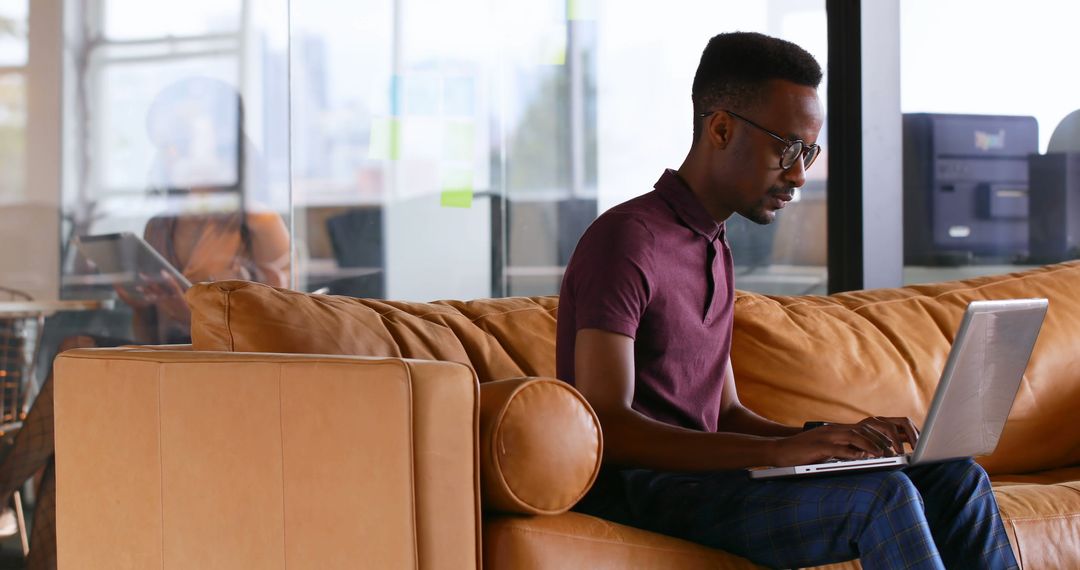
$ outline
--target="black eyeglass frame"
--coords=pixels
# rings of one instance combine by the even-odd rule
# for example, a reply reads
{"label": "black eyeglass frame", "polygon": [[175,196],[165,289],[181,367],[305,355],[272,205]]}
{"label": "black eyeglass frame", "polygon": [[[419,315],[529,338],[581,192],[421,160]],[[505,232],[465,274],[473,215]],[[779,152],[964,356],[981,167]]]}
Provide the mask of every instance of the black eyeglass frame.
{"label": "black eyeglass frame", "polygon": [[[799,158],[803,156],[803,167],[805,171],[815,162],[821,151],[820,145],[807,143],[801,139],[789,140],[745,117],[729,110],[723,109],[698,114],[698,118],[704,118],[721,111],[737,118],[762,131],[778,141],[786,145],[780,156],[779,166],[785,171],[791,168]],[[785,157],[789,155],[789,150],[797,145],[801,147],[797,153],[793,153],[789,164],[785,165]]]}

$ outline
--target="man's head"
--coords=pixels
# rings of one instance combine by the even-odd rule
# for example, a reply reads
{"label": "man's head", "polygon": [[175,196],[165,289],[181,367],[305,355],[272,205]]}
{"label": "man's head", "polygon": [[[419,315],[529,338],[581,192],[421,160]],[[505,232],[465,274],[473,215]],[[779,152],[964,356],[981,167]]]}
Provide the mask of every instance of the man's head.
{"label": "man's head", "polygon": [[703,177],[695,190],[711,212],[721,218],[736,212],[757,223],[767,224],[791,197],[794,190],[805,182],[805,162],[816,157],[817,148],[812,148],[823,123],[823,115],[817,91],[822,75],[821,67],[808,52],[793,43],[756,33],[737,32],[717,35],[711,39],[704,51],[694,79],[692,94],[694,109],[694,142],[688,166]]}

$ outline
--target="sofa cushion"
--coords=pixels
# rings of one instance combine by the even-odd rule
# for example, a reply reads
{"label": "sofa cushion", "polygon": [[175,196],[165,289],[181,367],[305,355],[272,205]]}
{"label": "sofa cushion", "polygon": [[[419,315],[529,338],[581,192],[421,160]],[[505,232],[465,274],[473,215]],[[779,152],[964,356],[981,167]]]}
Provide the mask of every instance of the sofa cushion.
{"label": "sofa cushion", "polygon": [[555,316],[557,305],[556,297],[514,298],[414,303],[307,294],[245,281],[222,281],[194,285],[185,295],[192,312],[191,341],[195,350],[363,355],[456,361],[472,366],[480,382],[524,376],[555,376]]}
{"label": "sofa cushion", "polygon": [[1080,430],[1063,427],[1073,425],[1076,401],[1080,401],[1080,350],[1076,350],[1080,322],[1080,261],[1006,275],[894,289],[871,290],[827,296],[778,297],[741,293],[737,300],[732,360],[741,401],[760,414],[791,426],[810,420],[855,421],[868,415],[910,416],[920,426],[924,420],[965,307],[971,300],[1048,297],[1049,311],[996,453],[979,460],[991,474],[1041,471],[1080,463]]}
{"label": "sofa cushion", "polygon": [[484,509],[527,514],[557,514],[567,511],[580,500],[591,487],[599,471],[602,455],[602,439],[599,421],[582,396],[567,384],[555,379],[521,378],[481,384],[480,437],[480,455]]}
{"label": "sofa cushion", "polygon": [[538,570],[556,568],[620,569],[633,568],[664,568],[726,570],[753,570],[761,567],[735,555],[686,541],[618,524],[582,514],[570,512],[555,516],[532,517],[526,516],[484,516],[483,561],[486,568],[525,570]]}
{"label": "sofa cushion", "polygon": [[1077,538],[1080,534],[1080,467],[1074,467],[1047,471],[1026,475],[1006,475],[992,478],[995,494],[1005,527],[1018,558],[1023,568],[1080,568],[1080,553],[1077,548]]}

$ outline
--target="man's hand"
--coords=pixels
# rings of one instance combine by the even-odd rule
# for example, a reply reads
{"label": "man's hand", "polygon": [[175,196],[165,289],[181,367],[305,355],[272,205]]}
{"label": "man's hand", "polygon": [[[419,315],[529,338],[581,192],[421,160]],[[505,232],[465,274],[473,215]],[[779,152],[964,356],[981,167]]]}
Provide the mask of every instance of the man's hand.
{"label": "man's hand", "polygon": [[869,428],[873,432],[884,438],[883,442],[891,453],[889,455],[899,455],[905,453],[904,444],[907,443],[913,450],[920,434],[910,419],[905,417],[886,417],[877,416],[866,418],[855,425]]}
{"label": "man's hand", "polygon": [[909,418],[869,417],[856,424],[834,424],[813,429],[777,441],[775,466],[786,466],[815,463],[833,459],[846,459],[850,460],[894,456],[904,452],[903,443],[914,446],[919,434]]}

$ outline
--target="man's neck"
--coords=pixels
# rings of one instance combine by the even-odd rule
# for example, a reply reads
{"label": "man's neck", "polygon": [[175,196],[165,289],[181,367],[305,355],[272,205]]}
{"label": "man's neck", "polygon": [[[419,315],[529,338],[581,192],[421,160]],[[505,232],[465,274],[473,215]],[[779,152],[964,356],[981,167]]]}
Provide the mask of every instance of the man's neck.
{"label": "man's neck", "polygon": [[675,172],[687,185],[712,218],[718,223],[722,223],[734,213],[719,205],[716,198],[719,193],[717,189],[713,188],[706,161],[702,160],[692,148],[683,163]]}

